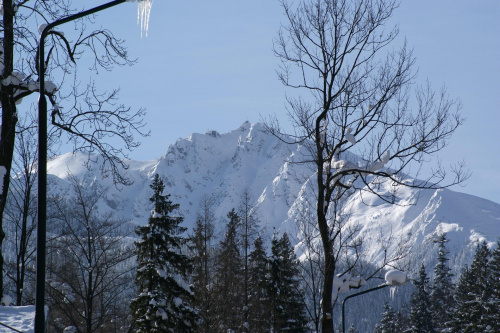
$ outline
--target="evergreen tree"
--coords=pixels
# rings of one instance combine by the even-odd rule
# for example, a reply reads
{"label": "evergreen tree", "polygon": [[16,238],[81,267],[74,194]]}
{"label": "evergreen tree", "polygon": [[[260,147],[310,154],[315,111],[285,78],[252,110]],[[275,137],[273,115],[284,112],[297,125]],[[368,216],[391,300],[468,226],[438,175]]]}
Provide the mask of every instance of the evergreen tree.
{"label": "evergreen tree", "polygon": [[270,263],[270,277],[269,290],[271,309],[271,318],[272,332],[279,332],[283,331],[292,332],[306,332],[305,305],[301,293],[299,281],[299,266],[292,246],[286,233],[278,240],[275,233],[272,242],[272,253]]}
{"label": "evergreen tree", "polygon": [[469,293],[470,289],[474,282],[474,277],[467,264],[459,277],[458,283],[455,290],[454,297],[455,303],[454,307],[452,311],[452,321],[448,325],[451,331],[459,330],[466,326],[470,319],[470,313],[467,313],[469,307],[471,303],[475,301],[475,297],[473,294]]}
{"label": "evergreen tree", "polygon": [[193,299],[192,293],[186,282],[186,274],[190,267],[190,261],[186,255],[182,254],[181,249],[186,240],[180,235],[186,230],[180,224],[184,218],[169,215],[180,206],[171,202],[168,195],[163,195],[164,184],[157,173],[151,185],[153,196],[149,199],[155,206],[147,225],[139,228],[136,232],[141,239],[135,243],[138,263],[136,275],[136,283],[138,290],[138,295],[131,303],[132,316],[135,322],[135,332],[143,333],[160,332],[194,332],[196,318],[196,314],[190,305]]}
{"label": "evergreen tree", "polygon": [[396,330],[395,332],[406,332],[409,328],[409,320],[408,316],[404,310],[405,310],[403,305],[403,309],[400,309],[396,314],[395,326]]}
{"label": "evergreen tree", "polygon": [[268,289],[268,271],[269,261],[266,254],[261,237],[258,237],[254,242],[254,249],[249,256],[249,288],[248,331],[251,332],[264,332],[269,330],[270,312]]}
{"label": "evergreen tree", "polygon": [[487,328],[485,332],[500,332],[500,240],[499,240],[495,249],[492,253],[491,258],[489,262],[489,266],[488,285],[491,291],[490,297],[487,303],[487,312],[486,314]]}
{"label": "evergreen tree", "polygon": [[455,287],[452,282],[452,274],[448,264],[448,256],[449,252],[446,248],[446,244],[448,241],[446,238],[446,234],[440,234],[435,242],[438,243],[438,250],[437,263],[434,269],[434,280],[430,295],[431,309],[433,315],[434,325],[438,331],[445,328],[451,319],[450,310],[454,304],[453,295]]}
{"label": "evergreen tree", "polygon": [[396,315],[393,308],[387,303],[385,303],[384,308],[384,310],[380,324],[377,325],[374,331],[374,333],[399,333],[402,332],[398,330],[396,320]]}
{"label": "evergreen tree", "polygon": [[487,284],[488,272],[488,263],[490,255],[486,242],[479,244],[470,268],[465,268],[460,277],[455,292],[455,307],[453,311],[453,319],[451,323],[451,328],[453,332],[484,332],[487,326],[485,318],[485,310],[490,291]]}
{"label": "evergreen tree", "polygon": [[214,331],[214,312],[212,309],[214,298],[214,292],[212,283],[213,279],[213,263],[212,252],[213,254],[212,242],[214,235],[214,217],[211,208],[211,202],[209,198],[203,198],[201,204],[201,210],[197,218],[194,233],[190,238],[193,254],[193,267],[192,280],[194,294],[200,322],[198,326],[198,332],[203,333],[209,333]]}
{"label": "evergreen tree", "polygon": [[425,271],[425,267],[422,263],[419,273],[419,277],[414,283],[417,289],[412,296],[411,302],[410,319],[410,327],[406,332],[417,333],[429,333],[436,332],[434,326],[433,328],[432,313],[430,307],[430,303],[428,287],[429,280]]}
{"label": "evergreen tree", "polygon": [[358,333],[358,332],[354,326],[354,325],[351,324],[351,325],[348,330],[348,333]]}
{"label": "evergreen tree", "polygon": [[217,331],[223,333],[240,330],[243,325],[243,295],[242,278],[243,272],[241,255],[239,250],[240,246],[238,231],[239,227],[240,219],[234,209],[229,212],[227,216],[229,220],[226,229],[225,235],[219,246],[216,260],[215,287],[216,296],[215,305],[215,310],[217,318],[216,325]]}
{"label": "evergreen tree", "polygon": [[241,221],[240,224],[241,243],[242,249],[243,273],[243,289],[244,311],[244,323],[243,332],[249,332],[248,328],[249,290],[249,256],[252,243],[258,233],[258,221],[251,207],[250,195],[247,189],[243,194],[243,198],[240,210]]}

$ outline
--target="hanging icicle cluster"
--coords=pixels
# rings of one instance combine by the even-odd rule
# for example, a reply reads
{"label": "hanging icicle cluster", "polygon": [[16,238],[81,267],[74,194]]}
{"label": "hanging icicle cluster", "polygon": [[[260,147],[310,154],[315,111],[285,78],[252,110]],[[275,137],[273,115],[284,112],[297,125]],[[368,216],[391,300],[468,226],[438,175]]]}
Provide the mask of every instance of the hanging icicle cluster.
{"label": "hanging icicle cluster", "polygon": [[[148,34],[149,20],[149,18],[152,5],[154,0],[137,0],[138,5],[138,16],[137,21],[141,28],[141,38],[143,34],[143,32],[145,32],[147,38]],[[136,0],[125,0],[128,2],[135,2]]]}
{"label": "hanging icicle cluster", "polygon": [[149,19],[151,8],[154,0],[138,0],[138,24],[140,24],[141,30],[141,38],[144,31],[147,38],[148,34]]}

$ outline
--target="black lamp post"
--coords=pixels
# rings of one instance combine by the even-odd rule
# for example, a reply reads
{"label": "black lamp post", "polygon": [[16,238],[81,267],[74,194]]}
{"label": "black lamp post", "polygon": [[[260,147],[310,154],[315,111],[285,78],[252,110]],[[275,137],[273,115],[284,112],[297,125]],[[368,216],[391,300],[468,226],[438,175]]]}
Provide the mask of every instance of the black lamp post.
{"label": "black lamp post", "polygon": [[387,287],[397,287],[403,285],[409,281],[404,273],[400,271],[396,270],[391,270],[386,273],[385,278],[386,283],[380,285],[376,287],[359,292],[345,297],[342,303],[342,332],[345,333],[345,304],[348,299],[364,294],[380,289]]}
{"label": "black lamp post", "polygon": [[370,289],[364,290],[364,291],[349,295],[346,297],[344,299],[342,303],[342,332],[345,333],[345,314],[344,309],[345,311],[345,303],[348,299],[364,294],[380,289],[390,286],[389,284],[385,283]]}
{"label": "black lamp post", "polygon": [[46,273],[46,215],[47,193],[47,103],[45,95],[45,65],[44,40],[50,30],[55,27],[63,24],[95,13],[131,0],[115,0],[97,7],[75,14],[48,24],[41,33],[39,44],[39,71],[40,89],[39,106],[38,155],[38,213],[36,278],[35,319],[35,333],[45,333],[46,329],[45,318],[45,306],[44,302]]}

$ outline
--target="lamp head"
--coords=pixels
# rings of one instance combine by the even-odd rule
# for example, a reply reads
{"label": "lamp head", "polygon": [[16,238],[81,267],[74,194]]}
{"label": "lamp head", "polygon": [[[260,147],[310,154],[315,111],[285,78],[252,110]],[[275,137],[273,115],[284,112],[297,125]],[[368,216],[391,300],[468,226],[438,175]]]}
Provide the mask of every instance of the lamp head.
{"label": "lamp head", "polygon": [[385,275],[385,280],[387,285],[392,286],[400,286],[408,282],[409,281],[406,276],[404,272],[397,270],[389,270]]}

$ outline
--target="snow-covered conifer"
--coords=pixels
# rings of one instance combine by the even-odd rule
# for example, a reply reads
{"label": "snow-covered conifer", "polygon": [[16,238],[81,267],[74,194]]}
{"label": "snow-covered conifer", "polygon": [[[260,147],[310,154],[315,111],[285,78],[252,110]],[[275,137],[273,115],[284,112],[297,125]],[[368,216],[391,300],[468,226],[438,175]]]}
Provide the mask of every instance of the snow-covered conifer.
{"label": "snow-covered conifer", "polygon": [[136,243],[136,248],[138,265],[136,275],[136,283],[139,295],[131,303],[132,314],[135,324],[135,332],[143,333],[184,332],[194,332],[197,316],[191,305],[193,299],[193,295],[186,281],[186,275],[191,265],[190,260],[181,250],[186,241],[181,234],[186,230],[179,225],[183,222],[183,217],[171,216],[172,212],[178,208],[178,204],[173,204],[169,199],[169,195],[163,195],[164,185],[160,177],[156,174],[151,186],[154,194],[149,200],[155,205],[147,225],[139,228],[136,232],[140,239]]}
{"label": "snow-covered conifer", "polygon": [[359,333],[354,326],[355,325],[351,325],[348,330],[348,333]]}
{"label": "snow-covered conifer", "polygon": [[404,305],[403,304],[403,309],[400,309],[396,314],[395,324],[396,330],[395,332],[406,332],[409,328],[409,320],[407,312]]}
{"label": "snow-covered conifer", "polygon": [[444,329],[449,321],[451,320],[450,311],[454,302],[453,298],[453,294],[455,287],[452,281],[452,274],[448,264],[449,259],[448,256],[449,252],[446,248],[446,244],[448,241],[446,238],[446,234],[440,234],[435,242],[438,244],[438,250],[437,263],[434,269],[434,278],[430,296],[431,308],[435,327],[439,330]]}
{"label": "snow-covered conifer", "polygon": [[489,290],[491,291],[489,299],[486,305],[486,318],[487,326],[485,332],[500,332],[500,240],[499,240],[495,249],[492,253],[491,258],[489,262],[489,269],[488,282]]}
{"label": "snow-covered conifer", "polygon": [[419,273],[419,278],[413,282],[417,289],[412,296],[411,302],[410,319],[410,329],[406,332],[413,333],[428,333],[437,332],[433,326],[432,314],[430,306],[429,293],[429,280],[425,271],[425,267],[422,263]]}
{"label": "snow-covered conifer", "polygon": [[453,318],[450,327],[453,332],[484,332],[487,325],[485,321],[485,307],[490,291],[487,284],[488,270],[488,262],[491,254],[485,241],[479,244],[472,262],[470,268],[465,268],[460,277],[456,288],[454,297],[455,301],[455,306],[453,310]]}
{"label": "snow-covered conifer", "polygon": [[243,286],[242,282],[243,276],[243,265],[240,250],[240,238],[238,233],[239,229],[240,218],[233,208],[227,215],[228,221],[224,237],[220,243],[216,258],[215,271],[215,292],[216,298],[214,306],[214,310],[216,313],[216,325],[217,331],[223,332],[238,331],[243,328],[243,313],[244,309],[243,294]]}
{"label": "snow-covered conifer", "polygon": [[299,266],[292,246],[286,233],[284,233],[282,237],[278,240],[275,234],[272,240],[272,246],[271,250],[269,291],[271,308],[271,318],[272,332],[288,331],[299,332],[306,332],[305,305],[303,298],[303,294],[300,288],[299,275]]}
{"label": "snow-covered conifer", "polygon": [[241,219],[240,226],[243,269],[243,284],[244,316],[244,322],[247,323],[243,328],[243,332],[251,332],[248,326],[249,292],[249,256],[252,244],[258,234],[258,220],[255,213],[251,208],[250,194],[248,190],[245,190],[243,194],[243,199],[241,204],[240,213]]}
{"label": "snow-covered conifer", "polygon": [[401,332],[397,330],[396,317],[396,315],[393,308],[387,303],[385,303],[384,307],[384,311],[382,314],[382,318],[380,324],[377,325],[374,331],[374,333],[396,333]]}
{"label": "snow-covered conifer", "polygon": [[214,218],[211,207],[211,199],[207,197],[202,199],[200,212],[197,217],[195,228],[190,240],[193,259],[192,282],[196,305],[200,321],[198,328],[198,333],[209,333],[215,331],[214,326],[215,314],[212,309],[214,298],[213,277],[214,279],[214,263],[213,253],[214,251],[212,243],[214,236]]}
{"label": "snow-covered conifer", "polygon": [[268,290],[268,281],[269,277],[268,270],[269,263],[263,243],[262,238],[258,237],[254,242],[254,248],[249,257],[249,305],[248,314],[249,332],[264,332],[269,330],[270,314],[270,310]]}

